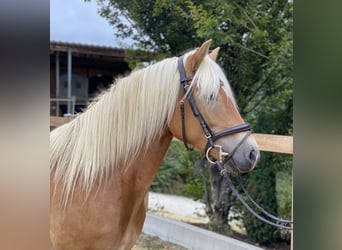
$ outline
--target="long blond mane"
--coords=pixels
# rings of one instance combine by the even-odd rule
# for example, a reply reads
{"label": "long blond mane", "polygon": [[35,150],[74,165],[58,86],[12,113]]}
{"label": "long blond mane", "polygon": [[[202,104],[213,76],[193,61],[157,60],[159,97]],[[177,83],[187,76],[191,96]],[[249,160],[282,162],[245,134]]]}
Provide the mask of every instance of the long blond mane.
{"label": "long blond mane", "polygon": [[[96,183],[100,183],[115,171],[124,171],[134,159],[143,147],[148,147],[150,142],[162,134],[168,126],[173,114],[178,96],[180,87],[179,81],[180,77],[177,68],[177,58],[170,58],[141,70],[134,72],[129,76],[117,80],[109,90],[105,92],[81,114],[70,122],[52,131],[50,135],[50,168],[54,173],[55,186],[59,182],[62,186],[63,201],[65,205],[71,197],[77,181],[82,185],[87,196]],[[200,66],[194,78],[193,84],[197,86],[197,95],[204,101],[209,101],[209,96],[218,95],[219,88],[223,85],[228,95],[234,100],[227,79],[218,65],[207,56]],[[185,60],[190,55],[193,51],[185,55]],[[117,169],[120,164],[121,169]]]}

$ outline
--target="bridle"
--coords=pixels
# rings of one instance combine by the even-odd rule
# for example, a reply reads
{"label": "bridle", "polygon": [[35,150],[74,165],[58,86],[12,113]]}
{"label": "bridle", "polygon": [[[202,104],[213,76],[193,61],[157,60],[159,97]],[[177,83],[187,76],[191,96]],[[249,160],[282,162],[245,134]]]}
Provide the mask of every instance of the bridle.
{"label": "bridle", "polygon": [[[248,137],[252,133],[252,129],[249,123],[243,123],[233,127],[219,131],[220,132],[213,132],[208,125],[203,116],[199,110],[197,105],[192,94],[192,91],[188,92],[188,89],[193,78],[185,76],[186,74],[183,62],[183,56],[178,58],[178,68],[180,75],[180,79],[182,94],[182,98],[180,102],[180,106],[182,126],[182,134],[183,140],[185,147],[189,150],[193,150],[188,146],[187,142],[185,124],[185,107],[184,103],[186,98],[187,98],[191,108],[194,115],[198,119],[207,140],[205,151],[206,158],[210,163],[215,164],[214,160],[211,159],[210,154],[211,150],[215,149],[215,148],[219,150],[219,161],[224,164],[233,156],[236,151],[240,146]],[[222,146],[215,144],[215,141],[222,137],[246,131],[249,131],[235,147],[231,152],[225,152],[222,150]]]}
{"label": "bridle", "polygon": [[[262,221],[271,225],[284,229],[292,230],[292,226],[289,226],[294,222],[279,218],[271,214],[266,211],[252,199],[243,185],[241,177],[239,173],[242,172],[236,164],[232,164],[236,171],[239,183],[243,191],[252,204],[261,212],[266,216],[276,221],[274,222],[261,216],[252,209],[241,196],[236,188],[233,184],[229,176],[230,171],[223,166],[230,160],[233,161],[232,157],[236,151],[242,144],[252,133],[252,126],[248,123],[244,123],[216,132],[212,131],[197,106],[191,91],[193,90],[189,89],[193,77],[187,77],[183,61],[184,56],[178,57],[178,70],[180,74],[180,78],[182,97],[180,103],[180,107],[182,127],[182,134],[183,142],[187,150],[193,150],[187,143],[185,124],[185,108],[184,101],[187,99],[194,115],[198,120],[202,128],[207,141],[205,149],[205,157],[195,171],[196,173],[204,164],[204,160],[207,160],[210,164],[214,165],[222,177],[226,179],[230,188],[235,195],[246,208],[248,210],[255,216]],[[215,144],[215,141],[222,137],[223,137],[242,132],[247,132],[237,145],[233,149],[231,152],[224,152],[221,145]],[[210,158],[210,151],[217,148],[219,152],[219,156],[217,160]],[[283,224],[278,224],[275,222],[281,223]]]}

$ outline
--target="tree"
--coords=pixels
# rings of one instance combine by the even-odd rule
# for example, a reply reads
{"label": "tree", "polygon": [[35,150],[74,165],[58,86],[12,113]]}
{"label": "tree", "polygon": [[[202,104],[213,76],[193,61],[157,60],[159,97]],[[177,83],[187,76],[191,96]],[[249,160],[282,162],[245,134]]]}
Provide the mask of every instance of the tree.
{"label": "tree", "polygon": [[292,36],[293,16],[292,3],[286,0],[276,1],[235,1],[228,3],[216,0],[123,0],[97,0],[101,16],[105,17],[118,31],[116,36],[125,37],[131,37],[143,47],[168,54],[176,55],[181,53],[185,50],[197,46],[207,39],[214,38],[214,46],[221,46],[219,62],[226,71],[237,98],[243,115],[249,114],[262,103],[267,101],[267,97],[275,95],[283,90],[288,85],[292,88]]}
{"label": "tree", "polygon": [[[139,46],[150,50],[166,53],[178,53],[184,50],[195,46],[200,43],[192,27],[194,26],[191,20],[181,20],[173,13],[177,13],[186,6],[185,2],[181,0],[170,1],[156,0],[149,0],[145,1],[139,0],[111,0],[107,1],[101,0],[97,0],[100,15],[108,19],[109,23],[118,31],[116,35],[123,38],[129,37],[136,41]],[[183,23],[180,26],[180,21]]]}
{"label": "tree", "polygon": [[[293,78],[292,74],[293,68],[292,56],[293,2],[286,0],[242,0],[228,1],[206,0],[97,0],[100,14],[108,19],[111,24],[118,30],[117,35],[121,37],[133,37],[142,48],[166,54],[178,55],[186,49],[199,46],[205,39],[214,38],[214,46],[220,46],[219,63],[225,71],[233,89],[240,108],[240,112],[245,119],[254,125],[256,132],[288,134],[292,134],[292,101],[293,89],[292,84]],[[275,170],[285,160],[291,163],[291,159],[287,159],[283,157],[266,157],[261,163],[262,167],[266,166],[264,162],[271,162]],[[253,171],[249,183],[250,187],[257,184],[258,176],[264,177],[265,173],[261,171]],[[275,189],[275,175],[272,174],[262,182],[270,189]],[[226,205],[217,207],[221,217],[226,217],[231,207]],[[263,197],[263,193],[255,193],[261,196],[260,200],[266,199],[266,203],[275,201],[273,190],[270,197]],[[253,237],[266,243],[265,237]],[[275,231],[264,225],[267,231]],[[222,195],[230,195],[229,191]],[[272,235],[272,233],[266,233],[263,235]]]}

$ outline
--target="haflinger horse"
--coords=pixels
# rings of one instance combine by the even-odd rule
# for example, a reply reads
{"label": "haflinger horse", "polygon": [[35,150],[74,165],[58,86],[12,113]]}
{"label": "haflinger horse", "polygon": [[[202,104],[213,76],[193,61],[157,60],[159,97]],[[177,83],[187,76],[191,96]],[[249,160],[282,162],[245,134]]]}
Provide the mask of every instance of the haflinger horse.
{"label": "haflinger horse", "polygon": [[50,137],[50,196],[50,233],[52,248],[57,250],[106,249],[131,249],[142,230],[146,214],[148,191],[171,141],[175,137],[205,153],[212,162],[218,160],[224,163],[225,168],[233,168],[240,172],[248,172],[254,168],[259,157],[259,150],[249,125],[245,123],[238,111],[236,102],[226,76],[216,62],[219,47],[209,53],[209,47],[213,40],[208,40],[197,49],[187,53],[179,58],[169,58],[119,79],[82,113],[77,115],[72,121],[52,131]]}

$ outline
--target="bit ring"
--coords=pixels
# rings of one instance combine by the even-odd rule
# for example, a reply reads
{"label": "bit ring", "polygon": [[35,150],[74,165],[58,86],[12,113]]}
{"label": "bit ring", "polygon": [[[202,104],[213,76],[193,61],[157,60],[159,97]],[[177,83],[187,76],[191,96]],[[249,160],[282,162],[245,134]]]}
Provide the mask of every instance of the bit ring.
{"label": "bit ring", "polygon": [[206,154],[206,159],[207,159],[209,163],[213,164],[217,164],[212,160],[211,161],[210,154],[209,156],[211,150],[215,148],[217,148],[219,151],[219,161],[222,162],[223,155],[224,156],[229,156],[230,154],[226,152],[223,152],[222,150],[222,146],[220,145],[213,145],[215,146],[211,146],[207,149]]}

